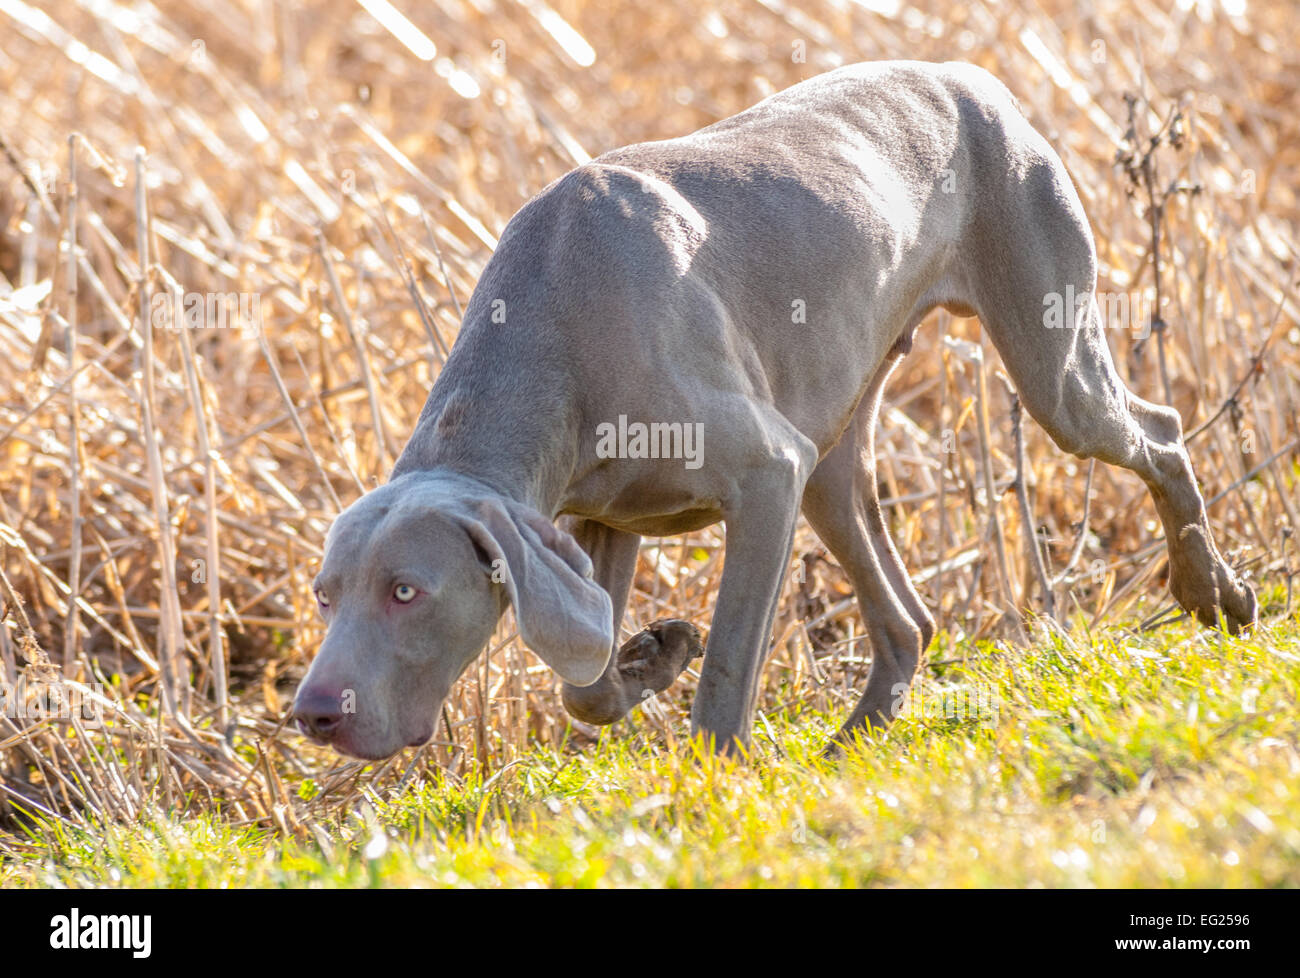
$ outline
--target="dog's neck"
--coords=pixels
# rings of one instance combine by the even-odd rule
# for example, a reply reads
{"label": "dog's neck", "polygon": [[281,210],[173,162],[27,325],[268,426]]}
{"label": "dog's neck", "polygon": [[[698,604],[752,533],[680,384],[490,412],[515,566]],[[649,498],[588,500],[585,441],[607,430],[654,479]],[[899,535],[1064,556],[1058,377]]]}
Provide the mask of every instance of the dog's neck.
{"label": "dog's neck", "polygon": [[[564,373],[542,341],[541,330],[527,332],[481,318],[471,321],[473,302],[458,341],[432,389],[408,443],[393,468],[391,479],[414,471],[449,470],[477,479],[504,495],[524,503],[554,519],[576,466],[578,451],[578,423]],[[526,370],[511,369],[518,363],[529,364]]]}

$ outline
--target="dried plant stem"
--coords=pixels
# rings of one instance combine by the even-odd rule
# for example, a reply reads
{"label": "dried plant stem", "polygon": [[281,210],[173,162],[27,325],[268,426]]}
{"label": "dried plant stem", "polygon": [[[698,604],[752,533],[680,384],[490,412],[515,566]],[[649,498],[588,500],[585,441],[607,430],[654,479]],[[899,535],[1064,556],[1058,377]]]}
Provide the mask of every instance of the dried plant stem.
{"label": "dried plant stem", "polygon": [[216,456],[211,447],[208,415],[202,391],[196,357],[188,328],[182,326],[183,360],[204,471],[205,529],[205,580],[207,593],[209,634],[209,664],[214,684],[218,727],[224,731],[230,724],[230,708],[228,688],[228,673],[224,645],[224,634],[221,614],[220,553],[218,534],[218,510],[216,492]]}
{"label": "dried plant stem", "polygon": [[[947,439],[948,429],[944,428],[940,433],[940,462],[938,478],[938,542],[934,591],[935,599],[935,614],[940,617],[943,612],[945,561],[948,546],[947,481],[949,468],[946,457],[949,444]],[[940,388],[938,407],[940,425],[946,425],[950,420],[948,359],[945,341],[947,321],[946,315],[941,315],[941,322],[937,344],[939,364]],[[952,446],[955,451],[955,431]]]}
{"label": "dried plant stem", "polygon": [[306,449],[322,484],[328,488],[337,510],[341,510],[343,506],[337,496],[306,431],[293,400],[286,387],[276,358],[263,334],[259,329],[257,340],[276,386],[288,410],[288,414]]}
{"label": "dried plant stem", "polygon": [[421,218],[433,251],[438,261],[440,271],[457,315],[458,322],[463,320],[463,309],[445,262],[442,250],[438,244],[435,233],[430,224],[427,212],[421,209]]}
{"label": "dried plant stem", "polygon": [[1013,392],[1011,396],[1011,416],[1015,461],[1015,475],[1014,486],[1019,505],[1025,547],[1041,591],[1045,613],[1049,618],[1056,619],[1054,593],[1045,566],[1029,498],[1027,485],[1023,430],[1023,408],[1019,396]]}
{"label": "dried plant stem", "polygon": [[449,350],[435,324],[420,289],[409,260],[397,232],[393,227],[382,202],[372,168],[368,167],[367,174],[382,223],[372,218],[392,249],[396,267],[411,297],[437,358],[430,366],[436,371],[445,363]]}
{"label": "dried plant stem", "polygon": [[1150,226],[1154,297],[1154,321],[1151,329],[1156,334],[1158,369],[1164,396],[1164,403],[1169,404],[1174,402],[1170,383],[1166,349],[1167,324],[1161,315],[1162,286],[1161,243],[1165,201],[1158,197],[1154,187],[1155,173],[1154,153],[1148,153],[1144,159],[1143,170],[1148,197],[1148,218]]}
{"label": "dried plant stem", "polygon": [[[137,252],[139,277],[137,283],[143,344],[139,354],[141,427],[144,435],[150,486],[157,529],[157,541],[161,571],[162,614],[159,627],[158,658],[161,670],[164,711],[178,719],[184,716],[179,660],[183,652],[183,640],[177,577],[167,493],[155,420],[156,413],[154,351],[149,280],[150,259],[145,154],[143,148],[137,148],[135,156]],[[187,680],[183,685],[187,695],[189,685]]]}
{"label": "dried plant stem", "polygon": [[1081,557],[1087,540],[1091,498],[1096,459],[1090,458],[1085,482],[1083,511],[1074,543],[1067,561],[1061,571],[1052,580],[1053,587],[1059,586],[1064,583]]}
{"label": "dried plant stem", "polygon": [[364,338],[358,328],[340,284],[334,263],[329,253],[329,246],[319,228],[316,233],[317,248],[325,267],[330,282],[331,292],[358,357],[358,362],[365,384],[374,427],[378,467],[386,468],[386,459],[392,454],[375,386],[370,356]]}
{"label": "dried plant stem", "polygon": [[1003,599],[1008,613],[1013,619],[1019,636],[1023,641],[1027,639],[1015,594],[1006,553],[1005,539],[998,514],[999,495],[993,473],[989,416],[989,395],[986,374],[987,364],[981,339],[980,356],[976,363],[977,389],[977,426],[982,467],[985,485],[986,517],[995,548]]}
{"label": "dried plant stem", "polygon": [[1184,444],[1190,444],[1211,427],[1223,416],[1239,406],[1239,400],[1248,383],[1262,374],[1268,349],[1282,330],[1278,326],[1278,320],[1281,314],[1286,296],[1281,293],[1267,330],[1267,334],[1259,349],[1250,359],[1248,369],[1235,386],[1231,394],[1226,397],[1214,413],[1184,437]]}
{"label": "dried plant stem", "polygon": [[68,170],[66,231],[67,237],[66,271],[68,304],[66,332],[66,367],[68,374],[67,392],[69,405],[69,464],[71,529],[68,578],[69,596],[64,626],[63,676],[73,677],[80,620],[78,603],[81,587],[83,524],[81,497],[81,441],[77,395],[78,270],[77,206],[78,202],[77,145],[78,137],[74,132],[67,139]]}

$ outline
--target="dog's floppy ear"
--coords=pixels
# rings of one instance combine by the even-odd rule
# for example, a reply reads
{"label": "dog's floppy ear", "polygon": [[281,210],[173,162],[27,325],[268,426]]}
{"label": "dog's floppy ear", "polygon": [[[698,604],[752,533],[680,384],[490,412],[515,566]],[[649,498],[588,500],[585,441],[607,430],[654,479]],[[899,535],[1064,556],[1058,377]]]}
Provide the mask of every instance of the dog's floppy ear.
{"label": "dog's floppy ear", "polygon": [[611,598],[592,578],[592,562],[573,538],[530,507],[508,500],[485,498],[470,506],[464,520],[471,539],[487,554],[496,579],[506,586],[523,641],[567,682],[583,687],[595,682],[603,672],[611,654],[614,637]]}

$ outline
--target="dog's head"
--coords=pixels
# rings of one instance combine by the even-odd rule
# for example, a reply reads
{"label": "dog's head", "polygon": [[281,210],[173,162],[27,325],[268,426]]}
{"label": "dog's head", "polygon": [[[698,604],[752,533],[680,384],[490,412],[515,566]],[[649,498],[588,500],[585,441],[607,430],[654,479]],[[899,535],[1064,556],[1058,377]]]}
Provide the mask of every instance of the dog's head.
{"label": "dog's head", "polygon": [[322,568],[314,583],[315,596],[328,628],[323,643],[297,694],[293,714],[302,731],[348,755],[375,760],[431,738],[439,710],[453,683],[482,651],[507,603],[513,605],[522,640],[567,682],[587,686],[600,676],[610,656],[614,637],[610,598],[591,578],[592,564],[575,540],[530,507],[497,495],[477,482],[451,474],[410,473],[366,494],[338,517],[327,536]]}

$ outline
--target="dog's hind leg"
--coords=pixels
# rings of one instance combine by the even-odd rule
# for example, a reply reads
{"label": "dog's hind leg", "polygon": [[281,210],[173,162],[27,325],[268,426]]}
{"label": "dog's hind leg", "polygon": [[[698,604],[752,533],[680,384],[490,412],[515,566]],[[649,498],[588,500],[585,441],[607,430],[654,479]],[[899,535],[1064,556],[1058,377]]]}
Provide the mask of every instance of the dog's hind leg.
{"label": "dog's hind leg", "polygon": [[1062,449],[1084,458],[1092,457],[1134,471],[1148,486],[1165,530],[1172,595],[1204,624],[1215,625],[1220,613],[1233,632],[1255,622],[1257,610],[1253,592],[1225,563],[1213,541],[1205,507],[1182,439],[1181,420],[1173,409],[1145,402],[1127,389],[1114,368],[1095,296],[1096,260],[1092,238],[1082,207],[1062,164],[1044,148],[1041,160],[1022,171],[1010,194],[990,195],[963,253],[973,256],[965,274],[975,295],[977,312],[996,346],[1027,410]]}
{"label": "dog's hind leg", "polygon": [[[565,708],[574,717],[593,724],[612,724],[647,698],[667,688],[694,658],[704,654],[698,629],[689,622],[675,619],[662,619],[652,623],[614,651],[603,675],[592,685],[581,687],[565,683],[561,692]],[[614,632],[616,642],[632,585],[640,536],[615,529],[589,520],[565,517],[566,527],[593,561],[593,577],[609,594],[613,606]]]}
{"label": "dog's hind leg", "polygon": [[846,739],[857,728],[887,726],[894,718],[903,694],[910,684],[920,658],[934,634],[934,621],[914,588],[887,532],[878,495],[874,446],[874,432],[882,391],[896,360],[887,360],[881,367],[860,402],[851,424],[831,451],[818,463],[803,494],[803,511],[810,524],[850,578],[874,654],[866,688],[858,704],[841,729],[839,739]]}

